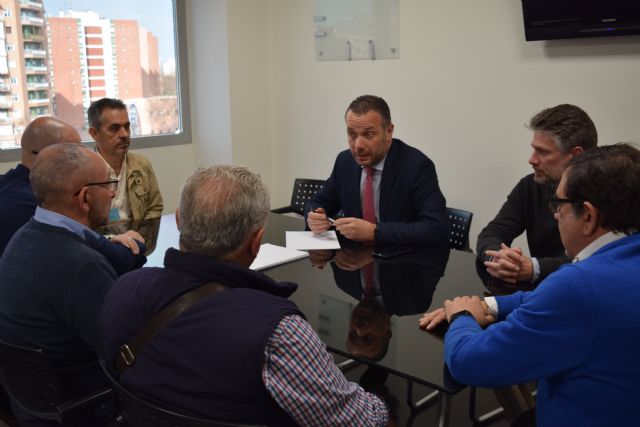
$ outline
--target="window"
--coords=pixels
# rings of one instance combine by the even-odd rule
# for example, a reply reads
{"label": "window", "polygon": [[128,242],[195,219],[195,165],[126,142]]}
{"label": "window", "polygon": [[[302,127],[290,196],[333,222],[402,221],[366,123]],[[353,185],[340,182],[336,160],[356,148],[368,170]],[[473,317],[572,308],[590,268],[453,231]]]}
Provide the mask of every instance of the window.
{"label": "window", "polygon": [[12,17],[12,10],[10,9],[4,9],[3,11],[3,15],[6,17]]}
{"label": "window", "polygon": [[[21,10],[22,24],[17,27],[24,37],[19,44],[8,45],[6,50],[20,51],[26,76],[26,85],[19,85],[16,77],[10,76],[12,99],[26,99],[27,114],[14,115],[22,105],[14,105],[7,113],[12,119],[13,130],[23,129],[31,119],[44,115],[53,115],[73,125],[85,141],[91,140],[88,133],[87,110],[91,102],[105,96],[120,99],[127,104],[131,121],[136,121],[136,132],[132,134],[137,148],[190,142],[190,121],[188,115],[187,75],[179,70],[186,70],[185,0],[137,0],[134,4],[128,0],[43,0],[43,9],[32,8]],[[16,160],[21,133],[15,131],[11,137],[0,136],[0,161]],[[10,67],[18,69],[14,60]]]}

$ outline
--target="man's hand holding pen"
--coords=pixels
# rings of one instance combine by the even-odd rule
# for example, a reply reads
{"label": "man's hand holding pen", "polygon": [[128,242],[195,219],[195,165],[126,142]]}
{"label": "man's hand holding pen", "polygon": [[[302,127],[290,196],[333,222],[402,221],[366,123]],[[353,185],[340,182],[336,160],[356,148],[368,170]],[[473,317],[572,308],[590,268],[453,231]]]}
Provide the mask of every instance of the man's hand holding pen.
{"label": "man's hand holding pen", "polygon": [[351,217],[334,219],[327,217],[323,208],[317,208],[308,214],[307,221],[310,230],[317,234],[327,231],[331,226],[335,226],[336,230],[345,237],[351,240],[361,242],[373,242],[375,239],[375,233],[376,225],[360,218]]}

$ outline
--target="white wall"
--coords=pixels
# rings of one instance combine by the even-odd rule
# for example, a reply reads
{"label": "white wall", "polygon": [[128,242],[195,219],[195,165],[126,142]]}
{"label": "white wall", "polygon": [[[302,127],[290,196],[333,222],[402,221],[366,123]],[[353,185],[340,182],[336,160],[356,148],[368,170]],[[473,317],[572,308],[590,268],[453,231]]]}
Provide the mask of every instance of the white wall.
{"label": "white wall", "polygon": [[[527,163],[531,135],[524,125],[539,109],[565,102],[581,105],[597,124],[602,144],[640,139],[637,101],[640,97],[637,77],[640,73],[640,36],[544,42],[525,42],[520,2],[511,0],[478,1],[474,0],[404,0],[400,2],[400,60],[338,62],[316,62],[314,58],[313,0],[269,0],[266,18],[260,1],[234,1],[229,21],[230,75],[234,87],[261,84],[268,75],[268,110],[261,113],[271,119],[271,181],[273,205],[287,204],[294,177],[327,178],[338,150],[346,148],[346,135],[342,117],[347,104],[359,94],[368,93],[380,95],[389,102],[396,127],[395,136],[419,148],[434,160],[448,205],[473,211],[472,246],[478,232],[494,215],[517,180],[531,171]],[[266,162],[265,158],[252,157],[252,152],[261,141],[237,137],[237,130],[253,120],[244,117],[236,122],[235,117],[255,102],[249,94],[232,91],[232,125],[234,162]],[[268,59],[263,54],[264,21],[268,22]],[[245,48],[252,39],[258,52]],[[256,23],[256,31],[249,35],[250,27]]]}
{"label": "white wall", "polygon": [[[421,149],[434,160],[448,205],[473,211],[472,246],[479,231],[493,217],[517,179],[531,171],[528,164],[530,133],[523,125],[540,109],[569,101],[583,107],[597,123],[601,143],[640,140],[637,100],[640,96],[640,36],[546,42],[524,42],[520,2],[512,0],[400,0],[400,60],[337,62],[314,61],[313,0],[187,0],[193,145],[142,150],[154,163],[168,210],[176,208],[178,187],[194,166],[228,162],[245,165],[260,173],[272,189],[272,206],[287,205],[294,177],[327,178],[337,152],[347,146],[342,114],[350,100],[365,92],[382,96],[389,102],[396,127],[395,136]],[[0,172],[9,169],[14,163],[0,163]]]}

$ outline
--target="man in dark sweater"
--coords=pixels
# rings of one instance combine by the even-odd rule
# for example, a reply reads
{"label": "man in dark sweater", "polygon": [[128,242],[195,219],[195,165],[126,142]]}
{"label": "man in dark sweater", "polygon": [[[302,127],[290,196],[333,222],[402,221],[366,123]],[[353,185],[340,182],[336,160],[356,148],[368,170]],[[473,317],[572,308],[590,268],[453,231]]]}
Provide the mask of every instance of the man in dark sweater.
{"label": "man in dark sweater", "polygon": [[[31,184],[39,204],[33,218],[14,235],[0,260],[0,339],[12,343],[43,349],[55,367],[60,369],[60,383],[72,394],[80,395],[104,386],[106,382],[97,363],[98,314],[105,294],[117,276],[115,270],[104,256],[88,245],[86,237],[94,228],[107,223],[111,200],[114,196],[117,182],[109,181],[107,167],[97,154],[79,144],[63,143],[50,146],[40,152],[31,170]],[[14,406],[14,410],[22,425],[43,425],[41,420],[31,419]],[[93,425],[96,420],[87,420],[86,425]]]}
{"label": "man in dark sweater", "polygon": [[[484,263],[490,280],[497,279],[504,282],[513,283],[521,282],[537,284],[561,265],[571,261],[566,255],[560,237],[556,222],[547,205],[547,200],[552,197],[566,166],[570,159],[586,150],[597,146],[597,132],[594,124],[588,115],[576,105],[563,104],[541,111],[530,120],[529,127],[533,132],[532,146],[533,150],[529,163],[535,172],[523,178],[512,191],[497,215],[479,234],[477,244],[477,254],[479,261]],[[515,238],[526,231],[530,257],[523,254],[522,248],[510,246]]]}
{"label": "man in dark sweater", "polygon": [[[51,145],[64,142],[73,143],[80,143],[81,139],[77,131],[69,124],[53,117],[38,117],[31,121],[24,131],[21,138],[21,161],[15,168],[0,176],[0,257],[16,231],[32,218],[37,206],[37,201],[32,189],[29,174],[39,152]],[[100,235],[93,233],[87,234],[86,239],[88,244],[108,258],[118,274],[140,267],[146,262],[144,240],[138,233],[129,230],[125,233],[113,236],[110,242]]]}

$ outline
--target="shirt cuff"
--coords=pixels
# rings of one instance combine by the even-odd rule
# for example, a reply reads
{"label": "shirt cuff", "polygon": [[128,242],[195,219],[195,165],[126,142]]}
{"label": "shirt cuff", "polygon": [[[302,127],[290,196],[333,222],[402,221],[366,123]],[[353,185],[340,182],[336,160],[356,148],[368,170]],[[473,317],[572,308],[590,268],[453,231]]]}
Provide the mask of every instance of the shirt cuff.
{"label": "shirt cuff", "polygon": [[487,305],[488,309],[488,313],[492,315],[496,318],[497,318],[499,311],[499,309],[497,301],[494,297],[486,297],[485,296],[484,301]]}
{"label": "shirt cuff", "polygon": [[538,279],[540,275],[540,266],[538,261],[536,257],[531,257],[532,266],[533,268],[533,272],[532,276],[531,283],[535,283]]}

